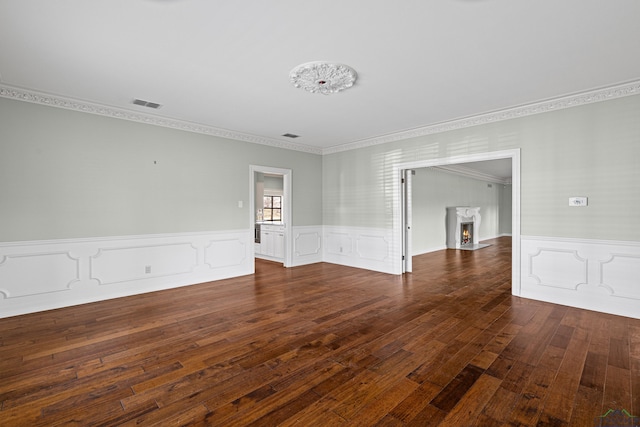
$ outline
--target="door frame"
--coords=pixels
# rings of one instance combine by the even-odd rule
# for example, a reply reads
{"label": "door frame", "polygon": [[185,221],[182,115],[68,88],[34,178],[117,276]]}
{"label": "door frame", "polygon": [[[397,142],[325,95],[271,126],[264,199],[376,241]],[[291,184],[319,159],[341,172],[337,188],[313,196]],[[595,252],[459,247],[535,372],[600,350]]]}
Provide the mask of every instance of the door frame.
{"label": "door frame", "polygon": [[402,217],[402,273],[408,273],[412,272],[412,180],[416,170],[410,169],[402,169],[401,184],[402,188],[401,195]]}
{"label": "door frame", "polygon": [[521,247],[520,202],[520,148],[508,150],[464,155],[402,163],[395,165],[393,169],[394,191],[393,198],[393,232],[394,252],[399,255],[393,257],[393,271],[397,274],[402,274],[404,265],[402,258],[403,250],[402,246],[406,240],[405,214],[407,207],[406,197],[403,197],[402,177],[406,174],[405,170],[490,160],[511,159],[512,163],[512,294],[519,296],[521,292]]}
{"label": "door frame", "polygon": [[292,239],[292,170],[288,169],[257,165],[250,165],[249,220],[251,239],[250,251],[252,271],[255,271],[255,247],[253,244],[253,232],[255,225],[255,173],[258,172],[283,176],[283,194],[284,202],[283,206],[284,228],[285,235],[284,242],[284,258],[283,263],[284,267],[292,267],[292,252],[293,254]]}

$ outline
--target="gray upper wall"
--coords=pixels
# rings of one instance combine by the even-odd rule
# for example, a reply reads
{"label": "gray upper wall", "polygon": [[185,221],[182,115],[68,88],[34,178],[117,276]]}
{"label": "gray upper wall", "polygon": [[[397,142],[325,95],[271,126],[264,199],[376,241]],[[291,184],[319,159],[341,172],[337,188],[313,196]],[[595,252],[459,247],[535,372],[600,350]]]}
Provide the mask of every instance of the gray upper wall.
{"label": "gray upper wall", "polygon": [[[321,156],[300,152],[149,125],[7,99],[0,98],[0,242],[52,239],[246,229],[250,228],[249,199],[249,164],[292,169],[293,226],[321,225]],[[238,208],[238,201],[243,201],[243,208]]]}
{"label": "gray upper wall", "polygon": [[[402,163],[521,148],[521,231],[522,235],[631,241],[640,241],[640,227],[635,227],[640,207],[640,95],[627,97],[430,135],[323,156],[323,224],[329,225],[382,227],[392,228],[393,199],[392,174],[394,165]],[[567,199],[572,196],[585,196],[589,198],[589,206],[584,208],[569,208]]]}
{"label": "gray upper wall", "polygon": [[[249,164],[293,169],[293,225],[336,225],[393,228],[393,167],[400,163],[517,148],[521,148],[521,233],[525,235],[640,241],[640,228],[635,226],[640,208],[640,96],[637,95],[322,156],[154,126],[1,98],[0,104],[0,241],[11,241],[239,229],[249,229]],[[568,197],[589,196],[588,208],[568,208]],[[245,202],[243,208],[238,208],[239,199]]]}

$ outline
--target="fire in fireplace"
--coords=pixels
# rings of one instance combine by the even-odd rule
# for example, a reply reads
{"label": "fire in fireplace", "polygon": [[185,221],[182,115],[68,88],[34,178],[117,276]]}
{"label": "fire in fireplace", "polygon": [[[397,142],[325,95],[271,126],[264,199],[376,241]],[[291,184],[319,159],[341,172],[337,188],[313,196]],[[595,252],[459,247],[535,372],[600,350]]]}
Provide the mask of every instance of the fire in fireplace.
{"label": "fire in fireplace", "polygon": [[460,224],[460,231],[461,239],[460,244],[461,246],[472,245],[473,243],[473,222],[465,222]]}

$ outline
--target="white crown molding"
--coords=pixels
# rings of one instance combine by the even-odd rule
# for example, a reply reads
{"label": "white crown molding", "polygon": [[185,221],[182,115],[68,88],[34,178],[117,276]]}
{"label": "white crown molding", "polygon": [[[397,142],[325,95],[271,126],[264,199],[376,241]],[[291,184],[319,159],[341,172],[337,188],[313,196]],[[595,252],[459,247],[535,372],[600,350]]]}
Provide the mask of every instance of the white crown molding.
{"label": "white crown molding", "polygon": [[362,148],[407,139],[445,132],[459,129],[517,118],[599,102],[634,95],[640,94],[640,79],[608,87],[546,100],[521,106],[504,109],[454,120],[382,136],[362,140],[342,145],[327,148],[322,151],[323,155]]}
{"label": "white crown molding", "polygon": [[454,120],[382,136],[362,140],[323,149],[319,147],[301,145],[218,128],[210,126],[127,110],[16,87],[0,83],[0,97],[121,119],[180,130],[264,145],[279,148],[316,154],[330,154],[449,131],[563,109],[640,94],[640,80],[637,80],[608,87],[556,98],[544,101]]}
{"label": "white crown molding", "polygon": [[279,148],[305,152],[315,154],[322,154],[322,150],[317,147],[301,145],[257,136],[195,123],[173,119],[151,114],[140,113],[136,111],[113,107],[30,90],[3,84],[0,84],[0,97],[1,97],[82,112],[170,128],[185,131],[209,135]]}

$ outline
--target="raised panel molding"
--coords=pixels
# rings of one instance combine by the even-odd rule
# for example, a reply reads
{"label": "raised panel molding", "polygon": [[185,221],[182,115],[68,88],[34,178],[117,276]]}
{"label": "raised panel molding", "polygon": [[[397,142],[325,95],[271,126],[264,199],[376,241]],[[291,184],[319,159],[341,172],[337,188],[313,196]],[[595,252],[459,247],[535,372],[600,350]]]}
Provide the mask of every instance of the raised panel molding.
{"label": "raised panel molding", "polygon": [[168,244],[159,244],[123,247],[109,248],[100,248],[97,254],[90,258],[90,278],[96,280],[102,285],[145,279],[164,276],[189,273],[193,271],[197,264],[197,249],[189,243],[170,243]]}
{"label": "raised panel molding", "polygon": [[253,234],[248,230],[230,230],[232,231],[106,237],[91,239],[72,239],[8,243],[0,244],[0,317],[6,317],[166,289],[249,274],[253,273],[253,264],[250,259],[248,246]]}
{"label": "raised panel molding", "polygon": [[555,249],[547,248],[538,248],[537,252],[529,255],[529,276],[535,280],[539,285],[562,288],[566,289],[577,290],[580,284],[584,284],[588,282],[588,261],[578,255],[576,250]]}
{"label": "raised panel molding", "polygon": [[69,291],[73,284],[80,281],[80,273],[79,260],[71,256],[68,251],[55,252],[24,254],[13,254],[5,255],[0,258],[0,281],[3,285],[0,289],[0,293],[7,299],[54,292]]}
{"label": "raised panel molding", "polygon": [[360,234],[356,241],[357,252],[359,256],[364,259],[372,260],[381,262],[388,258],[390,250],[390,246],[388,241],[385,236],[375,235],[368,235]]}
{"label": "raised panel molding", "polygon": [[292,266],[297,266],[315,263],[323,261],[323,226],[292,226],[293,239],[291,239],[293,247],[292,250]]}
{"label": "raised panel molding", "polygon": [[297,233],[294,237],[294,245],[296,257],[297,256],[315,255],[320,254],[321,246],[321,236],[319,232],[306,232],[304,233]]}
{"label": "raised panel molding", "polygon": [[630,317],[640,319],[640,242],[633,242],[527,236],[521,236],[521,263],[523,267],[521,274],[521,296],[564,305]]}
{"label": "raised panel molding", "polygon": [[[5,317],[204,282],[249,274],[253,273],[253,263],[250,255],[251,230],[232,231],[141,236],[6,243],[0,245],[0,317]],[[640,243],[521,236],[521,264],[528,267],[521,270],[521,296],[571,306],[631,317],[640,318]],[[294,265],[323,261],[393,274],[391,247],[391,230],[353,227],[316,226],[312,227],[294,227]],[[168,266],[161,267],[163,256],[172,258]],[[151,273],[143,273],[146,265],[151,265]]]}
{"label": "raised panel molding", "polygon": [[599,286],[603,287],[610,291],[612,296],[640,300],[640,255],[613,253],[608,259],[600,262],[600,281]]}
{"label": "raised panel molding", "polygon": [[393,274],[393,265],[392,246],[392,230],[384,229],[338,226],[324,226],[324,261],[337,264]]}
{"label": "raised panel molding", "polygon": [[247,243],[237,239],[231,239],[211,240],[205,248],[205,262],[210,268],[215,269],[238,266],[247,260],[248,252]]}
{"label": "raised panel molding", "polygon": [[331,231],[326,233],[326,249],[327,253],[337,255],[343,256],[347,256],[353,252],[353,237],[347,232],[333,232]]}

